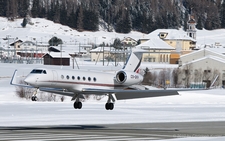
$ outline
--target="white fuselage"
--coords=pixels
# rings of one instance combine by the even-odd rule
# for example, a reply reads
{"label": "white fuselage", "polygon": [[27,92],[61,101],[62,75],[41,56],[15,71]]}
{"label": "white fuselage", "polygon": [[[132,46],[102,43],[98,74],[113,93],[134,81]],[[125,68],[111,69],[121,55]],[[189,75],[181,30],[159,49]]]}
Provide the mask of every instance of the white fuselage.
{"label": "white fuselage", "polygon": [[35,69],[26,77],[24,81],[30,85],[37,88],[42,87],[58,88],[67,89],[67,90],[76,92],[77,91],[82,91],[83,88],[105,89],[122,89],[134,84],[140,83],[141,82],[143,78],[140,74],[135,74],[138,75],[138,80],[132,81],[128,83],[124,84],[122,84],[118,83],[115,79],[115,73],[103,72],[92,71],[82,70],[61,70],[63,69],[54,70],[39,68],[40,69]]}

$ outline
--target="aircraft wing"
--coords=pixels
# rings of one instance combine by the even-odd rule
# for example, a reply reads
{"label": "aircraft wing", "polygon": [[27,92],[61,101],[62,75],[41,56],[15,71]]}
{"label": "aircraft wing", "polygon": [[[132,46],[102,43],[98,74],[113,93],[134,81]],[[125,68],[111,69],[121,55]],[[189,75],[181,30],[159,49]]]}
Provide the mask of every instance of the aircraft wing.
{"label": "aircraft wing", "polygon": [[[117,100],[133,99],[140,98],[156,97],[167,96],[175,95],[179,95],[180,94],[176,91],[178,90],[121,90],[111,89],[113,90],[105,89],[95,89],[85,88],[87,89],[83,89],[80,93],[79,91],[80,94],[88,95],[92,94],[97,95],[114,94],[115,94]],[[73,97],[75,92],[65,91],[62,89],[58,89],[44,88],[40,88],[40,91],[42,91],[59,94],[62,95]]]}
{"label": "aircraft wing", "polygon": [[179,95],[178,91],[191,91],[208,90],[206,89],[176,89],[166,90],[162,89],[150,90],[132,90],[108,89],[95,89],[85,88],[81,91],[80,92],[76,92],[66,91],[62,89],[48,88],[40,88],[41,92],[42,91],[59,94],[62,95],[73,97],[75,93],[90,95],[91,94],[98,95],[115,94],[117,100],[133,99],[140,98],[157,97],[166,96]]}
{"label": "aircraft wing", "polygon": [[95,94],[99,95],[108,94],[115,94],[117,100],[132,99],[139,98],[156,97],[165,96],[178,95],[180,94],[176,91],[178,90],[112,90],[96,89],[83,89],[82,94]]}
{"label": "aircraft wing", "polygon": [[52,93],[63,95],[67,96],[71,96],[71,97],[75,94],[73,92],[69,92],[62,89],[48,88],[39,88],[40,92],[41,91]]}

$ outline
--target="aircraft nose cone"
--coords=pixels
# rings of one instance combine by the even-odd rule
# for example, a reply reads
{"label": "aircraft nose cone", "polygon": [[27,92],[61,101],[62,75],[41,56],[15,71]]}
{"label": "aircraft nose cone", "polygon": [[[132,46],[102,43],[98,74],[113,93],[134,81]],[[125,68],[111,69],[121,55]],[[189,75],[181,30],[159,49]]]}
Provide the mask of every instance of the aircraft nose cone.
{"label": "aircraft nose cone", "polygon": [[34,81],[31,77],[28,77],[24,79],[24,82],[28,84],[32,85]]}

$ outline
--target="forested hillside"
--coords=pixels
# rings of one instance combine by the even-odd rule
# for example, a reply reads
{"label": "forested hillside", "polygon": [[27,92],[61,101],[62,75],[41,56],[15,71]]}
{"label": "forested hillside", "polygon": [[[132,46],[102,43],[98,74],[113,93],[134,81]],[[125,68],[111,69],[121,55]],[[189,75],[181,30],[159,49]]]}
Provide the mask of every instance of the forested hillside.
{"label": "forested hillside", "polygon": [[188,19],[188,15],[191,14],[195,17],[197,24],[197,28],[200,29],[204,28],[209,30],[221,28],[225,28],[225,2],[222,0],[0,0],[0,16],[6,17],[10,20],[14,20],[16,18],[23,18],[28,15],[34,18],[39,17],[54,21],[54,22],[69,26],[80,31],[88,30],[91,31],[95,31],[99,30],[99,25],[104,26],[105,30],[112,31],[114,28],[116,32],[124,33],[128,33],[132,30],[141,31],[139,32],[148,33],[159,28],[178,28],[182,27],[186,28],[186,24]]}

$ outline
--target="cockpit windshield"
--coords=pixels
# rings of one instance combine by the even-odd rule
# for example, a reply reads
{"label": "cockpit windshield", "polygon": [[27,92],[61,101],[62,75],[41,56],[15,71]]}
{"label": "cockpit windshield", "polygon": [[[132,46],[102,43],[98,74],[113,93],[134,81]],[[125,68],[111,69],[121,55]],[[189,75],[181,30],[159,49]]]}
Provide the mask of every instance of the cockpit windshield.
{"label": "cockpit windshield", "polygon": [[46,70],[37,69],[33,69],[31,72],[31,73],[40,74],[47,74],[46,71]]}

